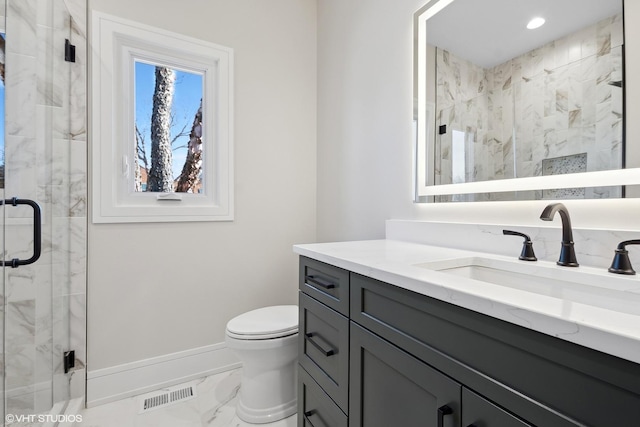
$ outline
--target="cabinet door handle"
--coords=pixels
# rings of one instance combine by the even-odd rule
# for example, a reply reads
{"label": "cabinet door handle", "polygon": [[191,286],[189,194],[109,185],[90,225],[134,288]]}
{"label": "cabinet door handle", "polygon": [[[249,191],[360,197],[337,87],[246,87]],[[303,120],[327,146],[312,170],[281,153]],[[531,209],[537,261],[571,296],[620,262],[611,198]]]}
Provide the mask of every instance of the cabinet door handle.
{"label": "cabinet door handle", "polygon": [[335,350],[332,348],[327,349],[322,346],[315,340],[312,338],[316,335],[313,333],[306,333],[305,336],[308,342],[310,343],[327,357],[331,356],[335,354]]}
{"label": "cabinet door handle", "polygon": [[444,427],[444,416],[453,414],[453,410],[448,406],[444,405],[438,408],[438,427]]}
{"label": "cabinet door handle", "polygon": [[308,422],[309,426],[314,427],[313,423],[308,418],[315,414],[316,411],[314,410],[310,410],[303,413],[304,417],[304,418],[307,424]]}
{"label": "cabinet door handle", "polygon": [[336,287],[334,283],[326,281],[322,281],[311,275],[306,275],[305,277],[305,281],[318,286],[325,289],[332,289]]}

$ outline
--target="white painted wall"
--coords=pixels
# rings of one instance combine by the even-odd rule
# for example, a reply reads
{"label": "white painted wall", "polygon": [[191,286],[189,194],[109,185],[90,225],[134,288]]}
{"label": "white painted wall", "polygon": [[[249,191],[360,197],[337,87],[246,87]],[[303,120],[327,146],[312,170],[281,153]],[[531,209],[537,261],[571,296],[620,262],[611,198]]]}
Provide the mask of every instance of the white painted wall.
{"label": "white painted wall", "polygon": [[[412,204],[412,128],[412,13],[424,4],[425,0],[372,1],[368,0],[321,0],[318,6],[318,241],[326,241],[383,238],[385,219],[415,219],[420,220],[513,225],[542,225],[538,216],[547,202],[502,202],[459,204]],[[640,199],[603,201],[566,201],[575,227],[640,230]],[[640,80],[632,78],[640,74],[640,25],[640,3],[627,0],[625,4],[626,24],[627,84],[627,141],[640,146]]]}
{"label": "white painted wall", "polygon": [[223,342],[225,324],[233,316],[260,306],[297,302],[297,258],[290,249],[294,243],[314,241],[316,225],[316,6],[315,1],[285,0],[183,0],[179,2],[164,0],[90,0],[90,8],[156,26],[233,48],[235,59],[235,222],[128,224],[89,224],[88,299],[88,372]]}

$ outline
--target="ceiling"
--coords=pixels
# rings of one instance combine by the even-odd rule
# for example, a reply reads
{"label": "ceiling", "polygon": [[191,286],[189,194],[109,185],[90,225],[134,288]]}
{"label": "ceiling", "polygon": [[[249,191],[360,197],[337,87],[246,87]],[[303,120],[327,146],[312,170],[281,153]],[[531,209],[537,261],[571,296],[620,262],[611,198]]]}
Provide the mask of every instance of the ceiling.
{"label": "ceiling", "polygon": [[[502,63],[512,58],[583,28],[600,20],[622,12],[622,0],[456,0],[427,21],[427,42],[447,50],[478,65],[488,68]],[[530,19],[539,15],[546,19],[546,24],[536,30],[527,30],[526,25]]]}

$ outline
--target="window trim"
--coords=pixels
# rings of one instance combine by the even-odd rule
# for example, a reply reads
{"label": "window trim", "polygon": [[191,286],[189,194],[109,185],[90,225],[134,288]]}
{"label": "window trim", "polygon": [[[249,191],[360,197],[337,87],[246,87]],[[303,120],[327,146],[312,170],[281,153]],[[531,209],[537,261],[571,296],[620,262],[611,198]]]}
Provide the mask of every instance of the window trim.
{"label": "window trim", "polygon": [[[92,140],[91,149],[92,169],[92,219],[94,223],[202,221],[228,221],[234,218],[233,186],[233,49],[95,11],[92,14],[92,48],[90,68],[91,78],[90,95],[92,108],[90,121]],[[203,127],[205,132],[203,154],[204,192],[199,194],[135,192],[132,185],[133,166],[136,160],[133,153],[135,96],[134,65],[136,60],[154,63],[203,74]]]}

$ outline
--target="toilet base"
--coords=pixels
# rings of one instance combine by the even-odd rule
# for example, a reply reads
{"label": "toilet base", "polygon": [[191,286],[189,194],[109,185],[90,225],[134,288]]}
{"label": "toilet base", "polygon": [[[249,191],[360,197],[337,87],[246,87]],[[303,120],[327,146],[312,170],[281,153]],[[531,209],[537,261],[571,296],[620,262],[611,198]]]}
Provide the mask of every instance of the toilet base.
{"label": "toilet base", "polygon": [[[289,417],[297,411],[297,365],[295,359],[278,367],[263,371],[264,366],[258,366],[247,364],[243,367],[243,372],[236,408],[236,412],[239,418],[247,423],[262,424],[274,422]],[[288,340],[288,345],[294,345],[296,341],[295,337]]]}
{"label": "toilet base", "polygon": [[273,408],[263,409],[257,410],[252,408],[248,408],[243,405],[241,399],[238,403],[236,409],[236,415],[244,422],[255,424],[262,424],[275,422],[286,418],[296,413],[297,407],[297,398],[291,401]]}

